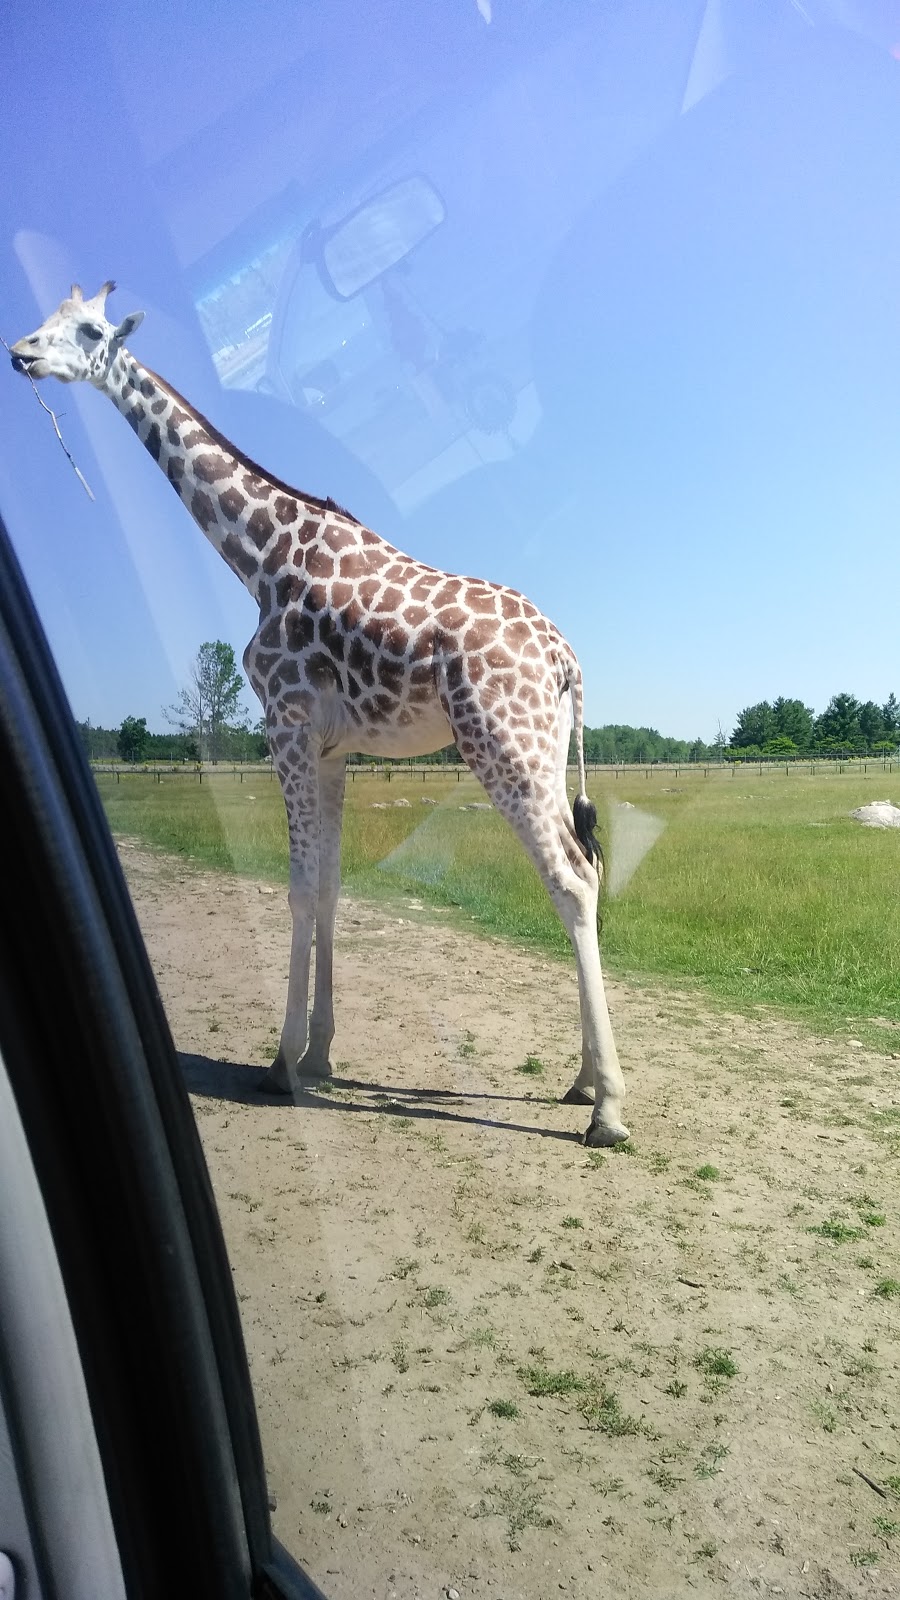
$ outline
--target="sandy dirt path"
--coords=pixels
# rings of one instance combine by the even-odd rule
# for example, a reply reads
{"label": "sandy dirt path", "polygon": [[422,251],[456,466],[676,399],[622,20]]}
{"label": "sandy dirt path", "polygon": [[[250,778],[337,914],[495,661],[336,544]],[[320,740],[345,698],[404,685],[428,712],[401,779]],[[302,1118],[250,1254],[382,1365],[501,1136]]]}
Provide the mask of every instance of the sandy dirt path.
{"label": "sandy dirt path", "polygon": [[820,1040],[761,1008],[751,1019],[716,1010],[695,995],[613,982],[609,1000],[628,1086],[629,1152],[589,1154],[578,1143],[587,1113],[554,1102],[570,1081],[579,1044],[574,970],[474,932],[417,902],[342,902],[339,917],[333,1086],[296,1106],[259,1095],[260,1070],[277,1043],[287,976],[289,923],[285,897],[249,880],[219,877],[121,840],[120,852],[187,1077],[231,1255],[260,1416],[277,1533],[330,1596],[407,1600],[457,1591],[462,1600],[779,1594],[825,1600],[900,1595],[900,1296],[898,1205],[900,1062],[842,1040]]}

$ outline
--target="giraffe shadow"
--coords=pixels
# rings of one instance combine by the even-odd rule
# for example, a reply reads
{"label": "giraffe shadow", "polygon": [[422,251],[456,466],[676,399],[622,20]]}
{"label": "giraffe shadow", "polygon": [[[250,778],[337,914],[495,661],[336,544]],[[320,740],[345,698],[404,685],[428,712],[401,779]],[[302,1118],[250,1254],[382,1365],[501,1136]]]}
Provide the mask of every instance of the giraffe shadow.
{"label": "giraffe shadow", "polygon": [[[344,1100],[319,1089],[302,1093],[293,1104],[307,1111],[325,1110],[382,1115],[451,1124],[463,1124],[581,1144],[580,1132],[509,1121],[467,1109],[473,1101],[531,1103],[520,1096],[476,1092],[461,1094],[455,1090],[396,1087],[350,1078],[333,1077],[329,1081],[334,1090],[363,1092],[367,1100]],[[190,1053],[178,1053],[187,1092],[200,1097],[250,1105],[270,1105],[289,1109],[292,1103],[288,1096],[267,1091],[262,1087],[266,1068]]]}

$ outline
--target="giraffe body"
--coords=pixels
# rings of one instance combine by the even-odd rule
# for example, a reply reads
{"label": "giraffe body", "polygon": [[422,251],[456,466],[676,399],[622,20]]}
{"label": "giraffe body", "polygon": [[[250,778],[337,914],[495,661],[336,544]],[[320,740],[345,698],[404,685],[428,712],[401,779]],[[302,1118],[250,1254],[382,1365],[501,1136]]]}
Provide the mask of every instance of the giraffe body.
{"label": "giraffe body", "polygon": [[[597,935],[599,864],[590,828],[594,813],[584,793],[581,674],[575,654],[557,629],[524,597],[507,587],[444,573],[406,556],[330,501],[302,494],[250,461],[168,384],[132,357],[123,340],[140,322],[140,313],[114,328],[104,317],[108,284],[89,302],[77,287],[40,329],[12,348],[13,365],[33,376],[90,381],[116,404],[208,538],[260,606],[259,624],[243,656],[245,670],[263,708],[270,748],[283,793],[289,825],[292,944],[287,1007],[279,1051],[268,1075],[269,1086],[294,1094],[303,1078],[327,1076],[333,1031],[332,978],[345,760],[350,751],[393,757],[427,754],[452,742],[525,845],[570,935],[578,972],[583,1042],[582,1065],[567,1098],[595,1103],[586,1143],[611,1144],[629,1136],[620,1119],[624,1091],[604,993]],[[570,727],[574,718],[581,785],[573,814],[564,786]],[[313,932],[317,951],[312,1015],[306,1023]]]}

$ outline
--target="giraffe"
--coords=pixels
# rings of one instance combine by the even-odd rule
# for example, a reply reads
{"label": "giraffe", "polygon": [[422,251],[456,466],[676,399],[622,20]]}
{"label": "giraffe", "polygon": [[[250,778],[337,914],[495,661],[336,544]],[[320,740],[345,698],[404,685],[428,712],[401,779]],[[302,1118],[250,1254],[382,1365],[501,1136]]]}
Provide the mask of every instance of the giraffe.
{"label": "giraffe", "polygon": [[[630,1137],[621,1119],[624,1088],[603,983],[596,918],[603,859],[593,832],[597,813],[586,795],[583,747],[583,692],[580,665],[561,633],[528,600],[508,587],[438,571],[400,552],[331,500],[300,493],[250,460],[163,379],[139,363],[124,344],[144,318],[139,311],[114,324],[106,317],[106,300],[116,285],[108,280],[91,299],[77,285],[37,330],[11,347],[12,365],[31,377],[90,382],[121,412],[201,529],[259,606],[259,624],[243,655],[244,668],[263,708],[270,752],[280,781],[289,824],[289,895],[292,935],[286,1011],[279,1048],[264,1081],[268,1089],[298,1096],[303,1079],[327,1078],[333,1033],[333,960],[346,754],[415,757],[452,743],[527,850],[567,931],[577,966],[582,1034],[581,1066],[563,1101],[593,1106],[584,1144],[607,1147]],[[578,795],[570,808],[565,785],[570,729],[573,720],[578,754]],[[313,1003],[307,1017],[312,938],[317,943]]]}

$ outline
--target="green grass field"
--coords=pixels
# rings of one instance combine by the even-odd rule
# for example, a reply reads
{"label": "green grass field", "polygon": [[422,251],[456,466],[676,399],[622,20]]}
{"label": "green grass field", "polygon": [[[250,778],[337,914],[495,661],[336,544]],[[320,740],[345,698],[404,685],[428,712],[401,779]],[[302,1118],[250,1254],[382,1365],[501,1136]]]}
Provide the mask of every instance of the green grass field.
{"label": "green grass field", "polygon": [[[848,817],[849,810],[875,798],[894,797],[900,782],[870,767],[868,773],[787,774],[781,770],[667,774],[598,774],[589,783],[614,876],[649,812],[663,828],[622,889],[604,907],[603,949],[610,970],[696,984],[731,1004],[770,1003],[826,1026],[843,1029],[887,1049],[898,1044],[898,1033],[870,1019],[900,1023],[900,830],[865,830]],[[530,864],[506,825],[495,813],[460,811],[462,803],[484,798],[474,781],[442,777],[385,779],[363,775],[348,785],[343,854],[345,885],[362,894],[411,893],[467,914],[487,930],[561,954],[568,951],[567,939]],[[286,883],[287,835],[280,791],[267,773],[247,775],[241,783],[226,772],[198,783],[193,777],[99,776],[98,784],[112,828],[209,866]],[[390,809],[372,809],[372,801],[389,802]]]}

